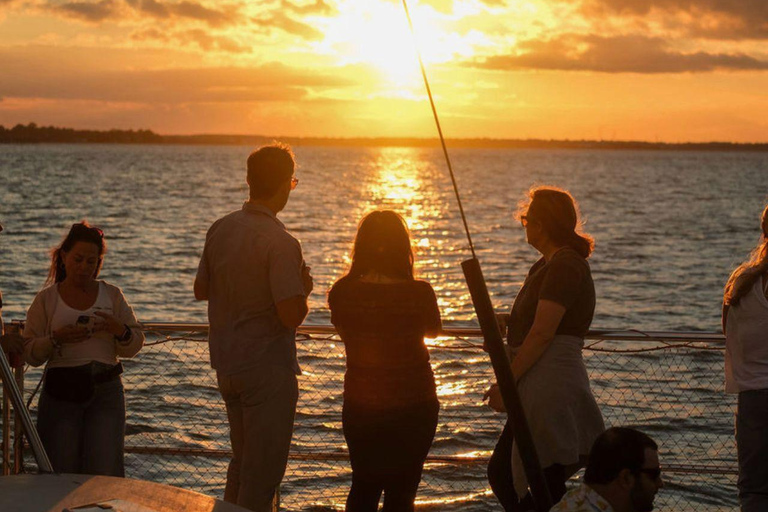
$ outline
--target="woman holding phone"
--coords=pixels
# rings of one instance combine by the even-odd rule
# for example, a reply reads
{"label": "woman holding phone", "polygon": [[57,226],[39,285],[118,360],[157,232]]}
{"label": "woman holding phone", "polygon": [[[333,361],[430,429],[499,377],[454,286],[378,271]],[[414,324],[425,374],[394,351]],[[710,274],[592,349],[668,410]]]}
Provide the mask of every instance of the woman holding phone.
{"label": "woman holding phone", "polygon": [[134,356],[143,346],[144,336],[132,309],[118,287],[97,279],[106,250],[103,232],[84,221],[73,225],[61,244],[53,250],[47,286],[38,293],[27,312],[24,334],[25,342],[24,356],[29,364],[37,367],[47,362],[43,390],[39,402],[38,431],[56,472],[124,476],[125,401],[121,378],[122,366],[118,359]]}

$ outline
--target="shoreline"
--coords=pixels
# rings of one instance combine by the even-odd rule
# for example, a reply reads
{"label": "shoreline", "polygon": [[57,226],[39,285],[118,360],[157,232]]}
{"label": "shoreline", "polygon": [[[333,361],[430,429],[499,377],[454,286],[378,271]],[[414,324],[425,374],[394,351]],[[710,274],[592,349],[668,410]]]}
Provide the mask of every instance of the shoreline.
{"label": "shoreline", "polygon": [[[397,137],[305,137],[225,134],[163,135],[146,129],[132,130],[78,130],[70,128],[41,127],[31,123],[7,128],[0,125],[0,144],[104,144],[190,146],[206,145],[221,146],[257,146],[280,141],[293,146],[330,147],[392,147],[441,148],[439,138]],[[447,147],[455,149],[544,149],[669,151],[768,152],[768,142],[727,142],[721,141],[699,142],[655,142],[627,140],[513,139],[477,138],[446,138]]]}

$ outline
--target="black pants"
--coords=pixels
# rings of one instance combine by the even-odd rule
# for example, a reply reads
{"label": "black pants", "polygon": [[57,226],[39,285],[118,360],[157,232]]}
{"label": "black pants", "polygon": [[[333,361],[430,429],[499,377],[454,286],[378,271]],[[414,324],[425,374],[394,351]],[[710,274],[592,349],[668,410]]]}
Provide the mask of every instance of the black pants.
{"label": "black pants", "polygon": [[352,485],[346,503],[346,512],[373,512],[377,510],[380,497],[384,492],[384,510],[388,512],[414,511],[414,503],[424,464],[435,434],[437,424],[439,405],[437,401],[396,409],[373,409],[345,403],[343,409],[343,429],[349,450],[352,472]]}
{"label": "black pants", "polygon": [[[488,479],[494,493],[506,512],[520,512],[534,509],[534,504],[530,492],[520,500],[514,488],[511,458],[512,454],[513,441],[512,428],[509,422],[507,422],[497,443],[488,465]],[[562,498],[566,491],[565,481],[566,483],[565,467],[558,463],[542,469],[554,504]]]}

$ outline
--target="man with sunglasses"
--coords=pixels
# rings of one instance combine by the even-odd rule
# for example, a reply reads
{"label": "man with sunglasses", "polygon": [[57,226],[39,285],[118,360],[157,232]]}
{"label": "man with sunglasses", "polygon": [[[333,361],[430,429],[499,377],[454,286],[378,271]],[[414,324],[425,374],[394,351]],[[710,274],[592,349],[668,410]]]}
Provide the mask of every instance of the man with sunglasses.
{"label": "man with sunglasses", "polygon": [[304,262],[299,241],[290,234],[277,216],[285,207],[298,182],[294,175],[294,157],[289,147],[277,144],[258,149],[248,157],[247,178],[250,194],[242,208],[219,219],[209,229],[194,285],[195,299],[208,301],[210,357],[228,414],[233,455],[228,471],[224,500],[254,511],[269,512],[276,509],[277,491],[286,469],[298,395],[297,376],[300,372],[296,352],[296,330],[308,313],[307,299],[313,288],[312,278]]}
{"label": "man with sunglasses", "polygon": [[649,436],[637,430],[624,427],[614,427],[608,429],[596,439],[590,452],[584,476],[584,483],[567,493],[560,502],[550,510],[553,512],[652,512],[655,495],[663,485],[658,456],[658,446]]}

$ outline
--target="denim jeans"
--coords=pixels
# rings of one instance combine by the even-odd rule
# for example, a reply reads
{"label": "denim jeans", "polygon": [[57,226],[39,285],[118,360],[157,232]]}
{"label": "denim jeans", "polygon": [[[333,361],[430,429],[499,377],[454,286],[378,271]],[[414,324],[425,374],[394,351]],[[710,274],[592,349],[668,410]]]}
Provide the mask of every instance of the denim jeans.
{"label": "denim jeans", "polygon": [[736,434],[739,468],[738,486],[740,503],[742,512],[761,512],[768,511],[768,457],[768,389],[743,391],[739,393],[736,428]]}
{"label": "denim jeans", "polygon": [[252,369],[229,375],[218,374],[217,378],[220,392],[225,402],[230,426],[230,436],[233,454],[228,470],[224,497],[226,501],[257,512],[270,512],[276,509],[276,494],[285,472],[288,458],[298,395],[298,385],[296,375],[290,367],[271,365]]}
{"label": "denim jeans", "polygon": [[108,382],[96,385],[93,397],[85,403],[78,403],[60,400],[43,391],[39,400],[37,427],[41,439],[55,471],[61,473],[91,474],[124,477],[125,398],[122,380],[118,377]]}

